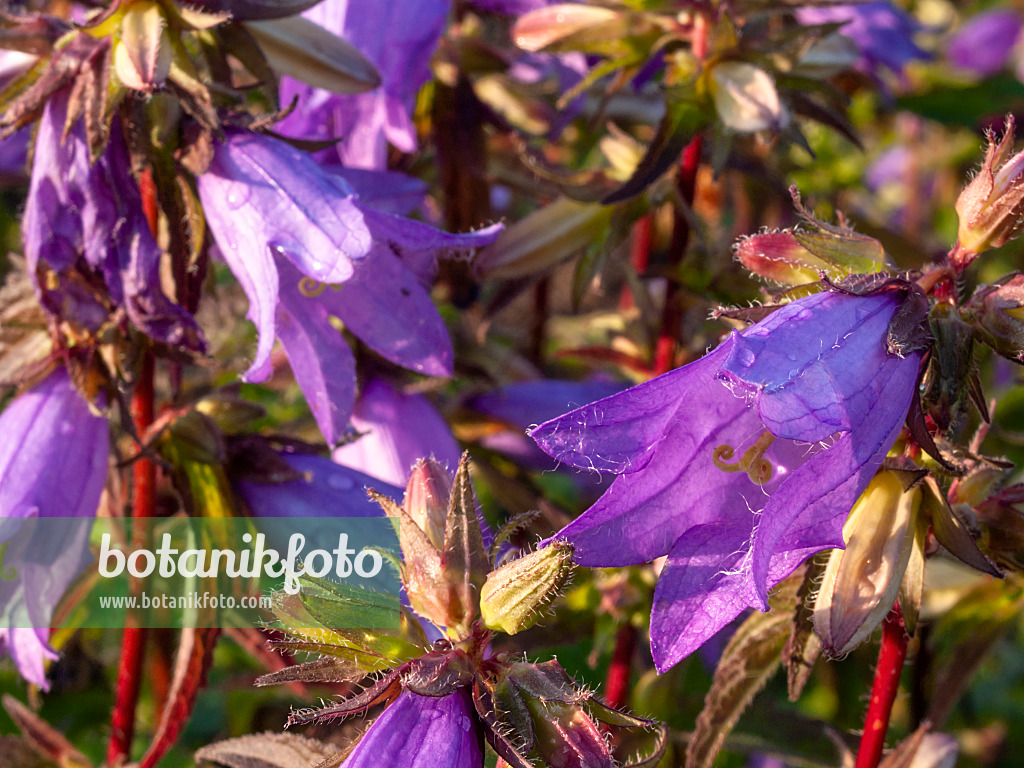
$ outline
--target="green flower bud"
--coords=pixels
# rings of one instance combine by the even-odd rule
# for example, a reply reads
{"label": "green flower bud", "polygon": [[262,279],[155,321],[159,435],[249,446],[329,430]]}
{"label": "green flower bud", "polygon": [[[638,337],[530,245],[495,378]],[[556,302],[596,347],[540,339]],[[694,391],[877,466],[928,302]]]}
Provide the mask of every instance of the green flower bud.
{"label": "green flower bud", "polygon": [[480,595],[480,610],[485,625],[492,630],[515,634],[534,625],[540,617],[542,609],[552,601],[565,585],[573,569],[572,546],[565,542],[555,541],[549,545],[505,564],[489,574]]}
{"label": "green flower bud", "polygon": [[1024,363],[1024,275],[1012,272],[994,284],[979,287],[964,306],[962,314],[981,340],[1002,356],[1020,363]]}

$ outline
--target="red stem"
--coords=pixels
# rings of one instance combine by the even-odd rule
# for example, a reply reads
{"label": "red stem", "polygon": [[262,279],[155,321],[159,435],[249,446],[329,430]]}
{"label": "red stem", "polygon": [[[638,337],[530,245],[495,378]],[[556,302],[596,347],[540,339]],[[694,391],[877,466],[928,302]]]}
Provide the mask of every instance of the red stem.
{"label": "red stem", "polygon": [[855,768],[877,768],[881,759],[892,709],[899,687],[900,677],[907,653],[908,637],[898,602],[884,620],[881,645],[862,737],[856,761]]}
{"label": "red stem", "polygon": [[[107,754],[107,765],[116,765],[130,758],[136,711],[143,671],[147,633],[145,627],[135,626],[129,616],[123,635]],[[146,349],[132,396],[130,410],[137,434],[142,439],[154,420],[154,360],[151,352]],[[133,477],[132,518],[154,517],[156,498],[156,466],[144,456],[136,460],[132,467]],[[157,223],[156,192],[151,173],[148,169],[140,175],[139,184],[144,212],[151,229],[155,234]],[[133,540],[138,542],[143,533],[141,526],[135,526]]]}
{"label": "red stem", "polygon": [[616,639],[616,643],[607,673],[605,687],[605,702],[610,708],[620,709],[627,704],[630,687],[630,673],[637,640],[637,631],[631,624],[626,623],[619,628]]}

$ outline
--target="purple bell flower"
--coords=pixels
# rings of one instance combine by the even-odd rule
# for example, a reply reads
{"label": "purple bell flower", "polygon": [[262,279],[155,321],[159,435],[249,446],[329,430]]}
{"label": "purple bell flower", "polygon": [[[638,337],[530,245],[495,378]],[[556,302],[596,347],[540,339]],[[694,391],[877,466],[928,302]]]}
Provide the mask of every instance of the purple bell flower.
{"label": "purple bell flower", "polygon": [[951,40],[947,51],[949,60],[957,67],[971,72],[982,77],[994,75],[1005,66],[1012,52],[1024,24],[1024,18],[1015,10],[997,8],[976,15],[966,22]]}
{"label": "purple bell flower", "polygon": [[[65,370],[59,368],[34,388],[19,396],[0,414],[0,482],[0,545],[4,547],[3,566],[5,577],[0,583],[0,651],[10,654],[24,678],[45,689],[44,659],[57,657],[47,643],[52,610],[71,582],[88,562],[88,532],[106,480],[109,442],[107,420],[92,413],[72,384]],[[37,529],[32,518],[73,517],[61,529],[61,541],[53,540],[53,528]]]}
{"label": "purple bell flower", "polygon": [[[23,221],[23,239],[29,273],[35,281],[37,264],[44,263],[60,275],[72,269],[80,257],[104,279],[111,301],[124,307],[128,316],[139,329],[158,341],[195,350],[206,346],[192,315],[165,295],[160,284],[160,250],[150,231],[120,129],[115,121],[107,147],[97,161],[91,164],[83,121],[77,121],[64,136],[70,90],[65,89],[48,100],[37,133],[29,193]],[[99,303],[62,283],[53,291],[36,285],[43,304],[53,313],[94,331],[107,317],[107,312]]]}
{"label": "purple bell flower", "polygon": [[353,442],[339,447],[332,453],[335,461],[397,486],[405,486],[414,464],[421,458],[432,457],[453,472],[458,465],[461,451],[445,420],[423,394],[400,392],[383,379],[371,379],[364,386],[351,417],[351,426],[363,435]]}
{"label": "purple bell flower", "polygon": [[833,22],[846,22],[838,32],[855,42],[862,55],[856,67],[867,74],[877,77],[883,66],[896,74],[901,74],[905,66],[914,59],[925,59],[929,56],[914,43],[913,37],[921,27],[915,19],[896,7],[890,2],[870,2],[856,5],[831,5],[800,8],[796,10],[796,20],[803,25],[815,25]]}
{"label": "purple bell flower", "polygon": [[260,334],[254,359],[244,378],[250,381],[262,381],[270,372],[270,355],[275,338],[280,338],[297,379],[327,441],[333,445],[342,437],[354,400],[354,361],[350,349],[328,319],[333,315],[370,348],[393,363],[426,375],[451,375],[452,350],[446,327],[423,284],[432,274],[438,257],[466,252],[493,242],[500,230],[500,224],[461,236],[443,233],[430,226],[363,205],[342,176],[325,172],[312,158],[284,142],[260,135],[235,131],[217,149],[208,171],[197,180],[206,219],[222,254],[250,300],[249,316]]}
{"label": "purple bell flower", "polygon": [[387,143],[406,153],[416,150],[416,134],[411,117],[417,92],[430,77],[430,59],[447,22],[451,4],[446,0],[325,0],[306,12],[304,16],[354,45],[379,71],[383,83],[372,91],[354,95],[332,94],[286,77],[282,80],[281,99],[285,105],[298,96],[298,107],[276,127],[285,135],[321,140],[343,138],[337,147],[337,155],[344,166],[368,169],[387,168]]}
{"label": "purple bell flower", "polygon": [[343,764],[342,768],[375,768],[382,765],[401,765],[410,768],[433,768],[440,765],[449,768],[479,768],[483,765],[482,736],[468,690],[462,687],[449,695],[437,697],[424,696],[406,690],[379,716]]}
{"label": "purple bell flower", "polygon": [[531,433],[543,449],[556,458],[577,467],[620,474],[596,504],[557,535],[573,544],[577,563],[587,566],[625,566],[668,556],[656,590],[651,621],[652,650],[658,670],[666,670],[693,651],[748,607],[767,610],[767,592],[809,556],[826,548],[843,547],[842,523],[900,432],[913,396],[921,352],[899,357],[886,351],[888,327],[901,301],[892,291],[861,297],[825,291],[788,304],[750,328],[734,333],[711,353],[689,365],[540,425]]}

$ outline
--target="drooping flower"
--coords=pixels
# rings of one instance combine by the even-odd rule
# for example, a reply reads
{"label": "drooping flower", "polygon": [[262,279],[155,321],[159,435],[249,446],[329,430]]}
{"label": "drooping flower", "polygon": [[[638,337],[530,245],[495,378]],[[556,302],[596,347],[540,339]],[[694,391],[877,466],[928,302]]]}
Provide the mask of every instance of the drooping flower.
{"label": "drooping flower", "polygon": [[[0,414],[0,474],[0,544],[5,578],[0,581],[0,650],[9,652],[25,679],[41,687],[47,687],[43,665],[46,658],[57,658],[47,643],[52,610],[68,586],[86,564],[88,556],[88,519],[95,515],[107,473],[109,430],[105,419],[92,413],[64,370],[58,369],[35,387],[19,396]],[[61,540],[54,540],[54,528],[35,526],[31,518],[79,518],[59,527]]]}
{"label": "drooping flower", "polygon": [[577,563],[588,566],[625,566],[669,555],[656,590],[651,622],[651,642],[656,666],[664,672],[748,607],[767,610],[767,592],[808,556],[823,549],[843,546],[842,523],[898,435],[913,395],[921,357],[920,346],[912,345],[893,355],[890,326],[905,294],[891,289],[863,296],[828,291],[792,302],[745,331],[735,332],[712,353],[684,367],[543,424],[531,432],[542,448],[556,458],[580,468],[614,472],[620,475],[595,505],[556,536],[573,544]]}
{"label": "drooping flower", "polygon": [[1017,11],[1003,8],[995,8],[976,15],[969,19],[951,39],[947,51],[949,61],[957,67],[983,77],[994,75],[1006,65],[1024,25],[1024,19]]}
{"label": "drooping flower", "polygon": [[[198,350],[206,345],[191,314],[164,294],[160,281],[160,251],[143,212],[140,191],[130,172],[131,163],[116,120],[103,154],[92,164],[83,121],[76,121],[64,135],[71,89],[62,90],[49,99],[38,128],[29,193],[22,228],[28,269],[44,306],[52,313],[92,332],[111,314],[104,297],[96,297],[68,275],[78,267],[97,273],[104,281],[110,302],[125,309],[129,319],[143,332],[162,343]],[[44,265],[57,274],[56,287],[38,281],[37,267]]]}
{"label": "drooping flower", "polygon": [[356,440],[334,450],[333,457],[335,461],[394,485],[405,485],[415,462],[422,457],[432,457],[452,470],[457,466],[461,452],[445,420],[423,394],[399,391],[384,379],[372,378],[364,384],[351,418],[351,427],[363,435]]}
{"label": "drooping flower", "polygon": [[402,692],[376,721],[342,765],[346,768],[360,768],[383,765],[404,765],[413,768],[440,766],[455,768],[479,768],[482,764],[482,738],[475,721],[472,702],[467,689],[461,688],[445,696],[426,696],[407,691]]}
{"label": "drooping flower", "polygon": [[913,39],[921,25],[912,17],[889,2],[869,2],[861,4],[816,6],[796,9],[796,18],[803,25],[815,25],[836,22],[845,22],[839,33],[855,42],[862,55],[856,67],[867,74],[877,77],[883,67],[896,74],[901,74],[905,66],[913,60],[928,58],[928,54],[916,45]]}
{"label": "drooping flower", "polygon": [[469,251],[492,242],[501,228],[497,225],[459,236],[443,233],[429,226],[363,205],[342,176],[325,172],[306,154],[281,141],[255,134],[235,131],[217,147],[208,171],[197,179],[206,219],[224,258],[250,300],[249,317],[256,324],[259,338],[255,356],[244,378],[258,382],[270,374],[270,354],[275,338],[280,338],[324,437],[333,445],[341,438],[354,400],[354,359],[344,340],[330,322],[331,315],[341,320],[347,329],[381,356],[396,364],[427,375],[450,375],[452,351],[446,328],[423,284],[440,256]]}
{"label": "drooping flower", "polygon": [[430,76],[430,59],[444,29],[450,8],[449,0],[325,0],[304,13],[306,17],[349,42],[368,58],[380,72],[382,84],[372,91],[354,95],[333,94],[285,77],[281,89],[282,104],[298,98],[297,108],[277,126],[280,131],[289,136],[320,139],[344,139],[337,145],[337,156],[343,166],[368,169],[384,169],[387,165],[387,147],[389,143],[405,153],[416,150],[416,135],[411,116],[417,92]]}

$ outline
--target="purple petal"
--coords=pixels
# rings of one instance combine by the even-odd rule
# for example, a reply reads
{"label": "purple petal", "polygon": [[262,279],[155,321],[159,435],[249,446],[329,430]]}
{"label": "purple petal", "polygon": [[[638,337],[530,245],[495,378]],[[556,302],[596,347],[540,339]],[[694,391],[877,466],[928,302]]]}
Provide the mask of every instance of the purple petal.
{"label": "purple petal", "polygon": [[678,412],[683,420],[695,418],[698,425],[706,422],[713,426],[713,415],[704,413],[703,400],[733,405],[728,399],[723,399],[724,387],[713,378],[734,343],[731,337],[710,354],[688,365],[539,425],[529,433],[542,449],[557,460],[579,468],[628,474],[636,472],[647,466]]}
{"label": "purple petal", "polygon": [[288,259],[305,275],[326,283],[338,283],[347,280],[353,272],[353,261],[363,258],[371,248],[371,236],[350,189],[341,178],[324,173],[308,155],[279,140],[253,133],[231,132],[227,141],[218,145],[208,171],[198,178],[199,192],[209,224],[226,259],[235,251],[244,260],[271,250]]}
{"label": "purple petal", "polygon": [[[72,384],[65,370],[61,368],[55,371],[37,386],[16,398],[0,415],[0,433],[5,437],[0,442],[0,522],[3,518],[91,516],[95,514],[106,478],[109,441],[107,422],[104,418],[94,415]],[[0,533],[0,541],[8,538]]]}
{"label": "purple petal", "polygon": [[420,373],[436,376],[450,376],[452,372],[452,348],[447,329],[432,300],[415,275],[385,246],[377,244],[367,258],[355,263],[353,276],[342,285],[331,287],[318,297],[326,310],[340,319],[351,332],[380,355],[396,364]]}
{"label": "purple petal", "polygon": [[367,497],[365,488],[372,488],[400,502],[403,494],[402,488],[390,486],[373,477],[338,464],[325,457],[306,454],[286,454],[282,456],[291,467],[304,475],[303,479],[282,483],[260,483],[249,480],[236,482],[235,486],[248,509],[257,517],[379,517],[383,514],[379,505]]}
{"label": "purple petal", "polygon": [[5,654],[10,656],[22,677],[28,682],[45,690],[49,690],[49,685],[45,675],[45,660],[57,660],[58,654],[47,644],[48,629],[16,628],[0,628],[0,656]]}
{"label": "purple petal", "polygon": [[454,472],[460,457],[460,449],[444,419],[423,394],[399,392],[382,379],[372,379],[365,384],[352,416],[352,427],[364,435],[348,445],[337,448],[333,454],[334,460],[397,486],[405,487],[412,465],[420,458],[433,457]]}
{"label": "purple petal", "polygon": [[1006,65],[1015,45],[1024,22],[1019,13],[1014,10],[998,8],[977,14],[964,24],[950,42],[948,49],[948,58],[956,66],[984,77],[995,74]]}
{"label": "purple petal", "polygon": [[929,56],[914,43],[913,38],[921,27],[916,20],[889,2],[871,2],[862,4],[821,6],[800,8],[796,10],[796,18],[801,24],[814,25],[836,22],[847,22],[838,32],[853,40],[861,51],[861,59],[857,68],[875,75],[882,66],[897,74],[901,73],[906,64],[915,59],[925,59]]}
{"label": "purple petal", "polygon": [[[450,4],[447,0],[424,2],[420,0],[326,0],[304,13],[306,17],[353,44],[375,65],[381,75],[382,85],[374,91],[350,96],[327,94],[316,89],[306,90],[295,111],[277,127],[287,135],[312,138],[345,137],[336,151],[345,166],[381,170],[387,166],[387,141],[406,153],[416,149],[416,133],[410,117],[418,91],[430,76],[430,60],[447,22]],[[282,94],[289,97],[293,88],[285,77]]]}
{"label": "purple petal", "polygon": [[466,258],[478,249],[493,243],[505,227],[501,224],[494,224],[469,233],[448,233],[421,222],[389,214],[379,210],[365,209],[364,213],[375,237],[385,241],[393,252],[401,259],[402,263],[416,274],[425,285],[430,285],[436,272],[436,267],[438,259]]}
{"label": "purple petal", "polygon": [[277,334],[287,355],[297,382],[302,390],[320,429],[329,446],[336,444],[344,435],[355,397],[355,359],[345,339],[330,323],[328,312],[317,299],[303,294],[300,289],[301,274],[282,259],[278,259],[277,264],[280,280],[276,327]]}
{"label": "purple petal", "polygon": [[404,692],[380,715],[344,763],[342,768],[376,768],[383,765],[401,765],[405,768],[435,768],[440,765],[449,768],[480,768],[483,760],[479,727],[467,689],[460,689],[453,693],[440,697],[421,696],[408,691]]}
{"label": "purple petal", "polygon": [[749,545],[750,519],[739,519],[695,526],[684,533],[673,546],[656,586],[651,618],[651,649],[658,672],[664,672],[693,652],[749,607],[746,599],[745,578],[739,567]]}

